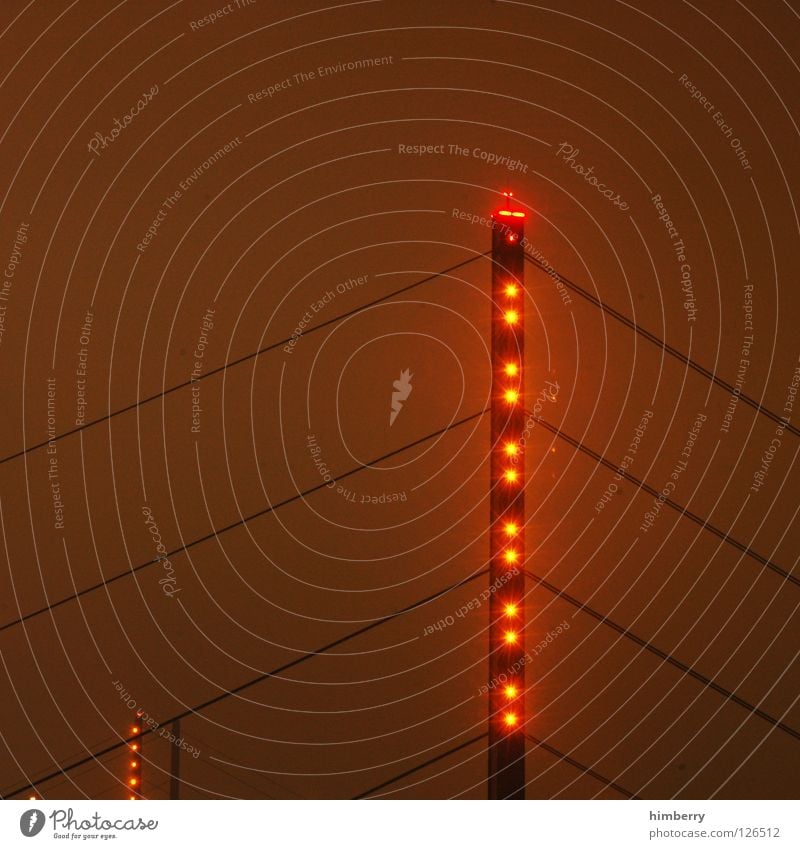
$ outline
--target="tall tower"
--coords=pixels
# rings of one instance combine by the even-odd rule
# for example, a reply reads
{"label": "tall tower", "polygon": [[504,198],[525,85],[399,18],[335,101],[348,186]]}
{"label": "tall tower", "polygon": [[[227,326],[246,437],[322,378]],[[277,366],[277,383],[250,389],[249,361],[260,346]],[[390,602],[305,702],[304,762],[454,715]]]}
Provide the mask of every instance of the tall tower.
{"label": "tall tower", "polygon": [[490,799],[523,799],[525,782],[524,691],[525,648],[523,626],[524,562],[524,438],[525,416],[523,398],[524,374],[524,255],[523,242],[525,212],[511,209],[511,194],[506,192],[506,208],[496,210],[492,216],[492,392],[491,401],[490,520],[489,737],[489,762],[488,795]]}

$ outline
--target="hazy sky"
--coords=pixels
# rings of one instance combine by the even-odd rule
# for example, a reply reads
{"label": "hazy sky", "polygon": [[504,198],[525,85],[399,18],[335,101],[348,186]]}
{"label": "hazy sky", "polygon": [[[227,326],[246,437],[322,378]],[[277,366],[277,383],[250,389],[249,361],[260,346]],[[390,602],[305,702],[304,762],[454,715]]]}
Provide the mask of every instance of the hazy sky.
{"label": "hazy sky", "polygon": [[[159,723],[257,680],[182,720],[181,793],[188,798],[350,798],[486,732],[489,435],[490,356],[490,215],[510,189],[525,211],[529,254],[609,309],[526,263],[524,399],[540,416],[526,444],[526,645],[526,730],[533,738],[526,759],[528,798],[622,796],[602,778],[644,798],[795,797],[800,769],[798,683],[798,336],[797,86],[798,16],[788,3],[439,2],[273,3],[37,1],[13,2],[0,11],[4,127],[0,143],[0,364],[3,376],[0,590],[0,794],[5,795],[120,741],[139,707]],[[481,739],[384,789],[398,798],[486,797],[487,743]],[[126,796],[123,747],[36,787],[45,798]],[[167,799],[172,743],[152,733],[144,740],[143,794]],[[274,676],[264,675],[423,599],[431,600]],[[412,387],[391,424],[392,392],[406,370]]]}

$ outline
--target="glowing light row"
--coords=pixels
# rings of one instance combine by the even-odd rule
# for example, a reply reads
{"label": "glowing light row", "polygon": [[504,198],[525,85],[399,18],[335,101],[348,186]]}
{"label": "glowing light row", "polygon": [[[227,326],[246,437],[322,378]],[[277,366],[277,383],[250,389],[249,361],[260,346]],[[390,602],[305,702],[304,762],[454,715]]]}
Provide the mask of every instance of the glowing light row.
{"label": "glowing light row", "polygon": [[137,800],[143,798],[141,791],[142,778],[141,759],[141,735],[142,731],[141,722],[142,712],[137,710],[137,720],[130,728],[130,736],[135,737],[128,745],[129,754],[127,786],[130,793],[129,800]]}
{"label": "glowing light row", "polygon": [[524,283],[525,212],[512,208],[511,192],[507,192],[505,209],[496,209],[492,215],[491,336],[492,383],[491,392],[490,525],[489,544],[491,585],[503,589],[490,597],[490,640],[488,706],[488,779],[487,794],[490,799],[524,799],[525,795],[525,693],[525,609],[524,547],[525,445],[524,380],[523,363],[525,311],[526,301]]}
{"label": "glowing light row", "polygon": [[[509,329],[516,329],[521,320],[520,310],[516,300],[520,294],[520,288],[515,282],[507,282],[503,291],[507,301],[502,307],[504,320]],[[507,602],[504,608],[503,639],[505,647],[512,649],[519,645],[521,637],[517,627],[516,619],[519,611],[516,602]],[[503,552],[503,562],[508,566],[513,566],[519,563],[520,555],[513,542],[520,532],[520,523],[508,518],[503,523],[503,532],[506,542]],[[503,398],[508,405],[513,408],[520,402],[520,381],[521,365],[515,361],[507,361],[502,370],[507,378],[516,378],[516,385],[508,385],[503,392]],[[514,433],[511,438],[505,441],[501,449],[504,456],[514,462],[521,454],[520,438]],[[504,712],[502,720],[507,730],[515,728],[519,722],[519,715],[510,707]],[[506,467],[503,473],[503,478],[508,485],[518,485],[522,476],[516,468]],[[518,687],[513,683],[507,683],[502,691],[507,702],[513,702],[519,695]],[[522,218],[524,214],[502,209],[499,214]]]}

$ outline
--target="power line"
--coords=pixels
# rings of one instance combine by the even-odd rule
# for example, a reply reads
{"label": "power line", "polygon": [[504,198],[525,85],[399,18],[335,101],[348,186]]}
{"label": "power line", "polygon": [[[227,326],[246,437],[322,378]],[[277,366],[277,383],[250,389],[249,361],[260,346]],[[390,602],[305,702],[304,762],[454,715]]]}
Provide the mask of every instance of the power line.
{"label": "power line", "polygon": [[427,760],[421,764],[407,770],[400,774],[369,789],[352,798],[355,800],[363,799],[372,794],[437,762],[475,743],[488,737],[488,733],[484,732],[444,752]]}
{"label": "power line", "polygon": [[[262,775],[267,781],[296,798],[304,799],[307,798],[287,787],[268,775]],[[204,739],[196,734],[192,734],[192,739],[203,746],[216,752],[221,755],[228,757],[221,749],[209,743]],[[261,790],[243,779],[236,776],[229,772],[227,773],[242,783],[249,786],[258,792],[262,792]],[[227,772],[217,763],[214,765],[223,772]],[[217,762],[221,759],[213,759]],[[225,762],[228,766],[232,764]]]}
{"label": "power line", "polygon": [[[606,617],[589,608],[531,573],[527,573],[530,577],[578,606],[583,610],[616,630],[623,635],[675,666],[713,690],[800,740],[798,732],[722,687],[666,653],[658,649],[610,620]],[[377,621],[316,651],[302,656],[270,673],[266,673],[234,689],[212,699],[176,717],[166,720],[161,724],[166,724],[204,709],[229,696],[234,695],[309,658],[327,651],[336,646],[421,605],[486,573],[486,569],[458,584]],[[727,391],[733,392],[733,387],[658,338],[561,275],[555,272],[556,277],[567,286],[621,322]],[[666,504],[713,533],[723,540],[795,584],[800,585],[800,581],[764,557],[721,531],[669,499],[665,499]],[[323,483],[306,491],[295,495],[287,499],[193,541],[170,552],[167,556],[172,556],[194,546],[290,503],[305,497],[325,486]],[[463,262],[395,291],[369,303],[308,329],[305,333],[314,332],[361,311],[470,263],[486,255],[480,254]],[[1,631],[77,598],[157,562],[149,561],[127,571],[61,600],[0,627]],[[141,400],[53,438],[57,440],[88,428],[190,385],[190,380]],[[341,479],[347,477],[443,433],[452,427],[458,426],[485,414],[487,410],[483,410],[440,430],[367,463],[350,470],[337,478]],[[541,425],[613,471],[618,471],[617,466],[571,437],[541,419],[536,419]],[[123,740],[58,771],[38,780],[36,784],[45,782],[127,744],[130,740]],[[225,364],[206,373],[199,379],[205,379],[288,343],[288,339],[269,346]],[[538,741],[529,735],[530,739],[573,765],[606,782],[625,795],[635,798],[632,794],[600,776],[567,756],[560,753],[542,741]],[[361,798],[434,762],[482,738],[485,734],[465,743],[450,752],[439,756],[381,785],[366,792],[357,798]],[[777,422],[799,436],[800,430],[788,425],[785,420],[779,417],[746,395],[740,394],[739,397],[758,411]],[[51,440],[47,440],[0,459],[1,464],[48,445]],[[656,491],[626,472],[622,475],[637,486],[655,497],[660,497]],[[10,793],[12,797],[36,785],[30,784]],[[544,271],[545,266],[526,256],[530,262]],[[144,733],[151,733],[152,729],[148,729]],[[547,273],[553,275],[550,269]]]}
{"label": "power line", "polygon": [[[800,580],[767,558],[727,534],[671,499],[667,498],[662,501],[672,509],[712,533],[725,543],[730,545],[795,585],[800,585]],[[326,486],[324,482],[192,541],[169,552],[167,556],[171,557],[250,521],[310,495]],[[160,561],[151,560],[29,613],[0,626],[0,632],[13,627],[123,578]],[[487,409],[480,411],[365,464],[360,465],[338,476],[337,479],[343,479],[443,433],[450,429],[486,414]],[[596,462],[615,472],[619,472],[618,466],[544,419],[534,416],[538,424],[591,458]],[[654,497],[661,497],[657,491],[625,470],[620,474],[632,484]]]}
{"label": "power line", "polygon": [[[743,699],[647,641],[553,585],[539,576],[525,569],[528,577],[551,592],[637,644],[724,697],[795,738],[800,740],[800,734],[794,729]],[[164,720],[156,726],[145,728],[139,736],[150,734],[158,728],[195,714],[231,696],[239,693],[269,678],[274,677],[313,657],[322,654],[383,624],[434,600],[487,574],[488,568],[478,573],[340,638],[314,651],[306,653],[270,672],[263,674],[175,716]],[[73,763],[5,794],[3,798],[10,798],[47,782],[130,743],[136,737],[130,737],[108,746]],[[359,798],[374,792],[384,785],[366,791]],[[386,783],[399,779],[410,773],[405,773]],[[467,418],[471,419],[484,414],[479,413]],[[424,768],[425,763],[416,769]]]}
{"label": "power line", "polygon": [[[483,733],[442,753],[371,788],[354,797],[355,800],[363,799],[397,782],[438,762],[475,743],[488,737],[488,733]],[[620,785],[606,778],[594,770],[586,766],[547,743],[526,732],[526,739],[561,760],[610,787],[628,798],[635,799],[640,798]]]}
{"label": "power line", "polygon": [[[736,540],[671,499],[663,499],[665,504],[712,533],[722,540],[799,587],[800,580],[767,558]],[[0,632],[51,610],[158,562],[153,560],[135,567],[0,626]],[[304,497],[324,487],[324,483],[298,494],[178,548],[167,555],[172,556],[236,527]],[[340,316],[331,319],[304,332],[309,333],[436,278],[485,256],[486,252],[409,285]],[[545,428],[613,471],[618,472],[618,467],[558,428],[537,417],[537,421]],[[54,438],[58,439],[79,431],[181,388],[188,386],[188,382],[171,388],[85,425]],[[210,376],[282,345],[289,340],[285,340],[207,372],[200,380]],[[607,309],[622,321],[635,329],[642,329],[559,274],[559,278],[602,308]],[[390,453],[367,464],[357,467],[339,476],[345,478],[365,468],[443,432],[439,431],[416,442]],[[638,487],[656,498],[661,497],[654,489],[624,470],[621,475]],[[0,464],[49,443],[43,442],[1,460]],[[451,425],[454,427],[480,415],[485,414],[485,410]],[[527,260],[540,268],[545,267],[526,255]],[[653,336],[654,341],[668,349],[670,348]]]}
{"label": "power line", "polygon": [[[170,551],[165,556],[169,558],[265,515],[328,487],[327,483],[323,482],[245,517],[193,540]],[[1,632],[77,599],[84,595],[105,587],[134,573],[160,562],[159,560],[150,560],[81,590],[0,626]],[[487,409],[463,418],[445,427],[368,462],[357,466],[337,476],[335,480],[342,480],[366,468],[371,467],[407,450],[443,434],[452,429],[484,415]]]}
{"label": "power line", "polygon": [[[525,254],[525,259],[536,268],[551,277],[558,280],[570,289],[700,374],[734,395],[734,387],[618,311],[603,302],[586,290],[548,265]],[[193,380],[189,380],[134,402],[124,407],[48,439],[35,444],[0,459],[0,465],[42,448],[53,442],[75,434],[192,385]],[[308,335],[378,304],[465,266],[489,255],[492,251],[485,251],[463,261],[314,326],[303,331],[303,335]],[[292,341],[290,337],[209,370],[193,381],[199,382],[285,345]],[[738,397],[750,406],[799,437],[800,430],[744,393],[738,393]]]}
{"label": "power line", "polygon": [[526,732],[526,737],[528,741],[548,752],[560,760],[561,760],[630,799],[639,799],[640,797],[634,794],[615,782],[608,779],[593,769],[582,764],[570,756],[560,751],[546,742]]}
{"label": "power line", "polygon": [[[218,763],[213,762],[210,760],[205,760],[206,765],[210,766],[231,778],[255,791],[257,795],[253,798],[259,799],[265,797],[273,800],[277,797],[271,796],[261,789],[249,782],[227,770]],[[209,791],[213,793],[217,791]]]}
{"label": "power line", "polygon": [[527,570],[523,570],[529,578],[582,612],[590,616],[682,672],[708,688],[794,738],[800,741],[800,732],[739,696],[668,653],[660,649],[609,618],[550,583],[545,579]]}
{"label": "power line", "polygon": [[624,325],[666,352],[679,361],[726,391],[736,396],[746,404],[796,436],[800,436],[800,429],[790,424],[786,418],[779,416],[757,401],[744,393],[735,391],[735,387],[658,337],[604,302],[585,289],[561,274],[547,264],[525,254],[525,259],[536,268],[554,279],[559,281],[576,293]]}
{"label": "power line", "polygon": [[[50,439],[42,441],[0,459],[0,465],[42,448],[52,443],[107,421],[157,399],[165,397],[179,390],[190,386],[278,348],[282,347],[293,340],[289,337],[212,369],[199,376],[134,402],[124,407],[79,426],[54,436]],[[484,252],[378,298],[303,331],[304,337],[315,332],[430,281],[447,274],[486,256],[490,252]]]}
{"label": "power line", "polygon": [[306,661],[339,646],[380,626],[442,597],[488,574],[489,569],[484,569],[464,579],[356,630],[313,651],[302,653],[299,657],[287,662],[273,670],[262,674],[174,716],[163,720],[155,726],[144,727],[139,734],[126,738],[88,755],[73,763],[63,767],[5,794],[2,798],[10,798],[63,775],[67,772],[91,762],[136,740],[153,733],[157,730],[174,722],[196,714],[232,696],[240,693],[268,679],[273,678]]}
{"label": "power line", "polygon": [[658,493],[654,488],[640,480],[626,470],[621,470],[618,464],[614,464],[603,456],[555,426],[529,412],[538,424],[600,464],[620,475],[640,489],[658,499],[681,515],[686,517],[696,524],[712,533],[725,543],[730,545],[796,586],[800,586],[800,579],[764,556],[737,540],[691,511],[669,498],[664,497],[663,493]]}

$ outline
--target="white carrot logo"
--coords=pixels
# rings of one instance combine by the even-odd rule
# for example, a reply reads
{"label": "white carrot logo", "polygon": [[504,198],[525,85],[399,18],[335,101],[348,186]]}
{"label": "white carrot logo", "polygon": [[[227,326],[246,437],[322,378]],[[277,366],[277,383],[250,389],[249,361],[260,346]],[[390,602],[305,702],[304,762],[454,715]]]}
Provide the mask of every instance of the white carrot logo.
{"label": "white carrot logo", "polygon": [[403,402],[407,400],[413,388],[410,381],[413,376],[408,368],[401,372],[399,379],[393,382],[393,386],[395,390],[392,394],[391,412],[389,422],[391,427],[402,408]]}
{"label": "white carrot logo", "polygon": [[38,835],[42,830],[44,826],[45,820],[44,814],[38,809],[29,809],[23,813],[20,819],[20,829],[23,835],[30,837]]}

